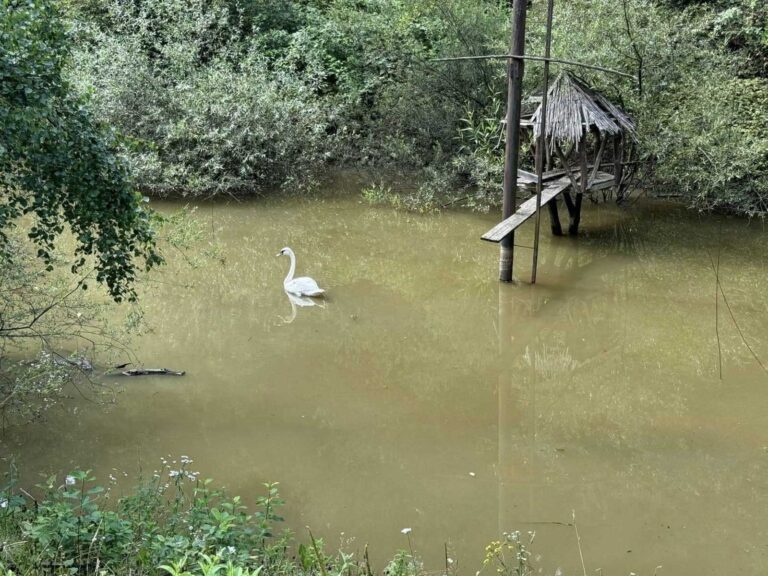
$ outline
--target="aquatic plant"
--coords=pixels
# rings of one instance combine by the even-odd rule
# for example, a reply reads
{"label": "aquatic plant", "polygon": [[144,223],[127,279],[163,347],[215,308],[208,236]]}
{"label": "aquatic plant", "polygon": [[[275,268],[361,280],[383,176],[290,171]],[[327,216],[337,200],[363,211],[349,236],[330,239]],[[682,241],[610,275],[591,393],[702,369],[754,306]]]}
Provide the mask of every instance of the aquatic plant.
{"label": "aquatic plant", "polygon": [[492,567],[496,573],[502,576],[529,576],[535,572],[530,562],[531,553],[529,549],[535,538],[535,532],[528,532],[527,542],[520,532],[503,533],[503,539],[491,542],[486,548],[486,553],[483,562],[483,567]]}

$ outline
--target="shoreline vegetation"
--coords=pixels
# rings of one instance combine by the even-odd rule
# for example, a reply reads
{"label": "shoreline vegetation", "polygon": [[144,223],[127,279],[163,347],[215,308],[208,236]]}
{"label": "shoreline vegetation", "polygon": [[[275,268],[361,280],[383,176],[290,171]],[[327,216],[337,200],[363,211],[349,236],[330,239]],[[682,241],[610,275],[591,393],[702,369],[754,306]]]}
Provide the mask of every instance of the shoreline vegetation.
{"label": "shoreline vegetation", "polygon": [[[125,495],[113,494],[117,480],[112,474],[106,486],[98,484],[89,471],[75,471],[61,479],[52,476],[32,490],[22,487],[11,472],[0,489],[0,576],[122,576],[126,575],[219,576],[419,576],[436,573],[455,576],[458,565],[446,545],[444,570],[427,570],[412,545],[409,527],[401,531],[408,543],[379,571],[371,566],[367,543],[362,550],[331,549],[307,527],[306,538],[300,538],[287,530],[279,531],[283,503],[276,483],[264,484],[265,494],[256,498],[254,512],[249,511],[239,496],[231,497],[189,468],[193,461],[186,455],[176,460],[162,460],[162,467]],[[536,534],[512,532],[486,546],[483,568],[501,576],[528,576],[534,574],[529,548]]]}
{"label": "shoreline vegetation", "polygon": [[[145,194],[194,196],[267,194],[277,189],[302,194],[314,189],[328,172],[347,168],[406,173],[415,190],[402,193],[396,188],[386,201],[403,208],[430,212],[448,205],[485,211],[501,204],[505,67],[504,61],[434,62],[439,58],[503,52],[509,41],[509,15],[506,2],[453,0],[414,3],[401,0],[305,0],[297,3],[278,0],[193,0],[186,2],[150,0],[127,4],[116,0],[65,0],[61,14],[68,27],[72,58],[65,77],[101,122],[114,128],[123,138],[125,158],[138,188]],[[638,188],[650,194],[676,195],[696,210],[725,210],[755,217],[768,213],[768,42],[765,30],[768,9],[753,0],[701,2],[694,0],[580,0],[557,6],[552,56],[607,66],[642,78],[642,88],[635,81],[589,70],[578,74],[633,116],[638,126]],[[532,55],[543,50],[545,3],[532,3],[528,18],[528,49]],[[540,92],[542,68],[533,62],[526,67],[524,93],[529,97]],[[527,148],[522,151],[523,167],[531,170],[533,156]],[[366,183],[369,190],[383,187],[380,177]]]}

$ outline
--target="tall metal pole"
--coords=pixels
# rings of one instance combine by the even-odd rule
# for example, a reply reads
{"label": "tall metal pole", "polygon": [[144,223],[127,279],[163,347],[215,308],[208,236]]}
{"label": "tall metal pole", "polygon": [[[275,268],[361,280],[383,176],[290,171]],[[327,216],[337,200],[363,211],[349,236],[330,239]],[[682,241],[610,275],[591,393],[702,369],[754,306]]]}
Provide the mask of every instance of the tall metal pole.
{"label": "tall metal pole", "polygon": [[548,0],[545,48],[545,56],[543,78],[544,85],[539,122],[539,136],[537,146],[537,176],[536,199],[536,214],[531,283],[536,284],[540,233],[541,210],[541,202],[543,186],[543,176],[545,157],[548,95],[549,71],[552,34],[552,28],[554,0]]}
{"label": "tall metal pole", "polygon": [[[524,72],[524,60],[520,58],[509,59],[505,153],[504,183],[503,192],[503,220],[509,218],[516,209],[517,176],[518,170],[520,135],[520,122],[522,98],[522,83]],[[525,49],[525,41],[527,6],[528,0],[514,0],[512,10],[512,29],[511,54],[524,55]],[[504,282],[511,282],[512,278],[514,255],[514,231],[502,240],[500,248],[499,279]]]}

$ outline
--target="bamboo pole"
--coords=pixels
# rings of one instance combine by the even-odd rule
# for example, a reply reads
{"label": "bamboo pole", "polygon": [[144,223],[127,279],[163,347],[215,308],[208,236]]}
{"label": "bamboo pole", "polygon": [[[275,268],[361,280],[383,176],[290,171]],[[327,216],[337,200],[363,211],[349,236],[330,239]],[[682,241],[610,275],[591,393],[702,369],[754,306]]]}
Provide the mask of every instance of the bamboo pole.
{"label": "bamboo pole", "polygon": [[537,169],[536,204],[536,216],[533,249],[533,257],[531,283],[536,283],[540,234],[541,210],[541,201],[543,186],[543,175],[545,158],[548,96],[549,72],[549,59],[551,48],[553,12],[554,8],[554,0],[548,0],[545,48],[545,58],[543,74],[543,81],[544,85],[539,120],[540,127],[539,140],[536,151],[538,156]]}
{"label": "bamboo pole", "polygon": [[[503,203],[503,220],[509,218],[514,212],[516,208],[517,176],[519,157],[520,133],[520,123],[522,100],[522,83],[524,72],[524,60],[510,57],[509,64],[507,106],[507,124],[505,146],[505,157]],[[525,49],[525,41],[527,6],[527,0],[514,0],[512,10],[512,29],[511,52],[515,54],[523,54]],[[513,275],[514,253],[514,232],[503,239],[500,246],[499,279],[503,282],[511,282]]]}

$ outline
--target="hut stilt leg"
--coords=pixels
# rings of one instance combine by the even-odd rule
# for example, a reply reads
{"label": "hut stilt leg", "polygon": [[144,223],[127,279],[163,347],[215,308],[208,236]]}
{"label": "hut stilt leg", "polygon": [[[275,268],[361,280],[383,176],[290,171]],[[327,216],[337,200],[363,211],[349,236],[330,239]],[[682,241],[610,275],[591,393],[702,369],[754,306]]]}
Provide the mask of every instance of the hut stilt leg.
{"label": "hut stilt leg", "polygon": [[586,132],[579,143],[580,155],[580,179],[579,186],[576,191],[576,198],[573,210],[569,210],[570,216],[569,235],[576,236],[579,228],[581,212],[583,196],[587,189],[588,183],[587,145]]}
{"label": "hut stilt leg", "polygon": [[577,235],[580,219],[582,199],[583,195],[581,193],[577,193],[575,200],[574,199],[569,192],[564,192],[563,197],[569,216],[569,235]]}
{"label": "hut stilt leg", "polygon": [[575,206],[573,198],[569,192],[565,191],[562,195],[568,212],[570,217],[573,217],[575,210]]}
{"label": "hut stilt leg", "polygon": [[578,235],[578,230],[580,222],[581,211],[583,195],[581,192],[576,195],[575,203],[573,205],[573,209],[570,213],[569,235],[574,236]]}
{"label": "hut stilt leg", "polygon": [[559,199],[555,198],[547,204],[549,215],[551,227],[552,234],[556,236],[562,236],[563,234],[562,226],[560,220],[558,210],[558,200]]}
{"label": "hut stilt leg", "polygon": [[621,200],[621,185],[623,177],[623,143],[621,134],[613,137],[614,178],[614,187],[617,200]]}

